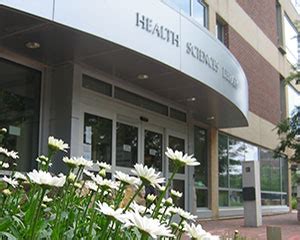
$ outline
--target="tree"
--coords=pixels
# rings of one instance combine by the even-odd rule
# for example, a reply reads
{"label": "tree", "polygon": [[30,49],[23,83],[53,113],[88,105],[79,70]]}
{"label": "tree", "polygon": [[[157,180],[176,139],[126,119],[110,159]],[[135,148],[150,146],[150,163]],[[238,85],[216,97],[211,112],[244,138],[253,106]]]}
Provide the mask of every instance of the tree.
{"label": "tree", "polygon": [[280,142],[278,146],[276,147],[275,152],[276,157],[278,157],[284,154],[288,151],[288,159],[293,163],[295,163],[300,164],[300,106],[297,106],[294,110],[291,117],[289,117],[283,120],[278,124],[276,128],[277,130],[277,134],[280,138]]}

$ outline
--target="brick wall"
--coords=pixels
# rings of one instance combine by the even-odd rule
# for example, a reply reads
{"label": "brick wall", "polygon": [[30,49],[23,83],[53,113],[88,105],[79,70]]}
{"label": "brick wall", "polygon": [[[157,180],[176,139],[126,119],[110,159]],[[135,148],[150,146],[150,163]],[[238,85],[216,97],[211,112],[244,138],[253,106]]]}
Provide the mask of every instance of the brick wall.
{"label": "brick wall", "polygon": [[276,0],[236,0],[237,2],[244,10],[254,21],[258,26],[268,37],[276,46],[277,44],[277,40],[276,19]]}
{"label": "brick wall", "polygon": [[277,124],[280,119],[280,80],[279,73],[254,49],[232,28],[229,26],[228,30],[229,42],[229,49],[237,59],[241,65],[245,73],[248,80],[249,90],[249,107],[250,111],[267,120],[275,124]]}

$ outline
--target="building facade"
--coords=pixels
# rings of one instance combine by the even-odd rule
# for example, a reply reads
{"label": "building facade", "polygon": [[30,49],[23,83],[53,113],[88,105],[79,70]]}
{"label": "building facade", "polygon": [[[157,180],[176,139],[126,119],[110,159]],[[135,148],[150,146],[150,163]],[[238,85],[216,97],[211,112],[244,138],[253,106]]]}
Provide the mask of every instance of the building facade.
{"label": "building facade", "polygon": [[[70,143],[70,156],[82,156],[92,161],[104,161],[112,164],[112,171],[121,170],[129,173],[135,163],[142,163],[155,168],[167,177],[173,169],[163,154],[167,146],[195,155],[201,165],[195,168],[181,169],[175,177],[172,187],[185,193],[180,205],[203,218],[216,218],[243,215],[242,190],[242,162],[249,160],[260,161],[261,193],[264,214],[289,211],[290,179],[288,172],[289,166],[285,158],[274,159],[272,150],[279,143],[273,127],[296,105],[299,98],[299,85],[284,86],[283,81],[297,62],[298,32],[293,23],[300,18],[295,3],[288,0],[245,1],[235,0],[194,0],[178,1],[174,0],[122,1],[85,1],[75,0],[71,3],[61,0],[31,1],[18,1],[2,0],[0,4],[0,112],[1,126],[9,129],[4,143],[8,149],[16,149],[20,154],[19,170],[27,171],[35,167],[36,156],[47,151],[47,136],[53,135]],[[58,159],[52,171],[64,171],[64,165]]]}

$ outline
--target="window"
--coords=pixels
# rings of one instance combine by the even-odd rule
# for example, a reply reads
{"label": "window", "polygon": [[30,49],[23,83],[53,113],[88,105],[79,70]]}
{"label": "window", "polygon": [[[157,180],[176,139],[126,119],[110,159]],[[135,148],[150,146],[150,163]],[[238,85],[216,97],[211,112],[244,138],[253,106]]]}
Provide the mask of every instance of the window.
{"label": "window", "polygon": [[287,205],[287,180],[288,168],[287,161],[284,157],[275,159],[273,157],[273,152],[269,150],[261,148],[260,151],[260,168],[261,174],[260,172],[261,178],[261,195],[262,205]]}
{"label": "window", "polygon": [[179,11],[184,12],[186,15],[190,16],[195,19],[198,23],[207,28],[208,26],[208,7],[206,3],[202,0],[164,0],[167,4],[173,7]]}
{"label": "window", "polygon": [[208,8],[205,2],[201,0],[192,0],[192,17],[199,23],[203,26],[207,28],[208,26]]}
{"label": "window", "polygon": [[208,207],[208,171],[207,150],[207,135],[205,130],[195,126],[194,129],[194,155],[198,162],[200,162],[200,165],[195,167],[195,185],[197,200],[197,207]]}
{"label": "window", "polygon": [[86,75],[83,75],[82,80],[82,86],[87,89],[103,94],[108,96],[112,96],[112,85],[111,85],[107,83],[91,77]]}
{"label": "window", "polygon": [[180,121],[186,122],[186,117],[187,119],[186,113],[183,112],[175,109],[174,108],[170,108],[170,117],[176,119]]}
{"label": "window", "polygon": [[[35,167],[35,163],[34,159],[38,156],[39,119],[40,105],[41,73],[33,69],[5,60],[0,58],[0,128],[5,127],[8,131],[3,140],[4,147],[10,150],[18,151],[20,159],[17,162],[17,170],[22,171],[30,171]],[[9,162],[11,167],[14,162]]]}
{"label": "window", "polygon": [[285,39],[286,55],[288,60],[292,65],[296,66],[298,59],[298,33],[295,27],[291,21],[287,16],[284,16],[284,21],[285,35]]}
{"label": "window", "polygon": [[222,19],[218,16],[217,15],[216,26],[216,38],[220,41],[226,46],[228,47],[228,24]]}
{"label": "window", "polygon": [[291,0],[292,3],[298,13],[299,15],[300,13],[300,1],[298,0]]}
{"label": "window", "polygon": [[295,90],[291,85],[288,85],[287,89],[288,97],[288,106],[289,116],[292,116],[293,111],[295,110],[297,106],[300,106],[300,93]]}
{"label": "window", "polygon": [[138,128],[134,126],[129,125],[117,122],[117,129],[116,136],[117,140],[116,151],[116,162],[117,166],[132,168],[133,168],[136,163],[137,163],[138,151]]}
{"label": "window", "polygon": [[280,3],[279,4],[278,0],[276,2],[276,18],[277,36],[278,44],[279,46],[283,46],[283,39],[282,22],[282,11]]}
{"label": "window", "polygon": [[163,115],[168,116],[168,106],[162,104],[152,100],[146,98],[136,94],[117,87],[115,87],[115,98],[143,108],[156,112]]}
{"label": "window", "polygon": [[171,6],[180,11],[183,11],[185,14],[190,15],[190,0],[165,0],[166,3]]}
{"label": "window", "polygon": [[105,162],[111,164],[112,148],[112,120],[97,116],[91,114],[85,113],[84,116],[84,158],[90,160]]}
{"label": "window", "polygon": [[286,159],[282,158],[274,160],[272,151],[258,147],[235,138],[233,138],[223,134],[219,134],[219,206],[228,206],[233,207],[242,206],[242,162],[250,160],[260,160],[261,190],[262,205],[287,205],[287,181],[288,167]]}

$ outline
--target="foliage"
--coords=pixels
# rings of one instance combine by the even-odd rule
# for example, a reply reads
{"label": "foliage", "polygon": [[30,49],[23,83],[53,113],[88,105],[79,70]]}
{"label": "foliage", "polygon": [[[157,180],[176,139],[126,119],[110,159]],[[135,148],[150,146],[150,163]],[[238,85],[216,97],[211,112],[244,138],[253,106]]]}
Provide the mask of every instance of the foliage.
{"label": "foliage", "polygon": [[[184,155],[180,152],[169,149],[166,153],[174,165],[174,170],[167,182],[152,168],[145,167],[140,164],[136,164],[132,172],[136,177],[120,172],[116,172],[113,180],[108,179],[106,172],[111,166],[105,163],[97,162],[100,170],[96,173],[87,170],[93,163],[82,158],[72,158],[64,157],[63,161],[68,167],[68,173],[55,176],[49,172],[53,157],[60,151],[66,152],[69,146],[61,140],[49,136],[48,147],[48,156],[38,156],[38,169],[31,172],[22,174],[13,170],[10,176],[0,177],[0,239],[122,239],[148,239],[152,238],[179,239],[185,233],[193,239],[199,239],[205,236],[205,239],[220,239],[216,236],[212,236],[199,225],[190,224],[196,217],[176,206],[177,201],[183,194],[170,189],[171,183],[178,169],[186,165],[195,166],[199,164],[192,156]],[[19,155],[15,152],[0,147],[0,170],[8,166],[8,159],[17,161]],[[137,196],[142,195],[143,189],[151,185],[156,189],[157,195],[147,195],[144,206],[137,203]],[[134,189],[128,197],[128,189]],[[2,129],[0,136],[4,133],[6,129]],[[172,196],[166,199],[168,195]]]}
{"label": "foliage", "polygon": [[280,138],[280,142],[278,146],[276,147],[275,152],[275,157],[277,157],[281,156],[286,153],[286,150],[291,150],[292,152],[288,155],[289,160],[296,163],[300,163],[300,107],[296,107],[294,112],[291,117],[289,117],[283,120],[278,124],[276,128],[277,130],[277,134]]}
{"label": "foliage", "polygon": [[296,197],[292,197],[291,204],[292,209],[297,209],[297,198]]}

